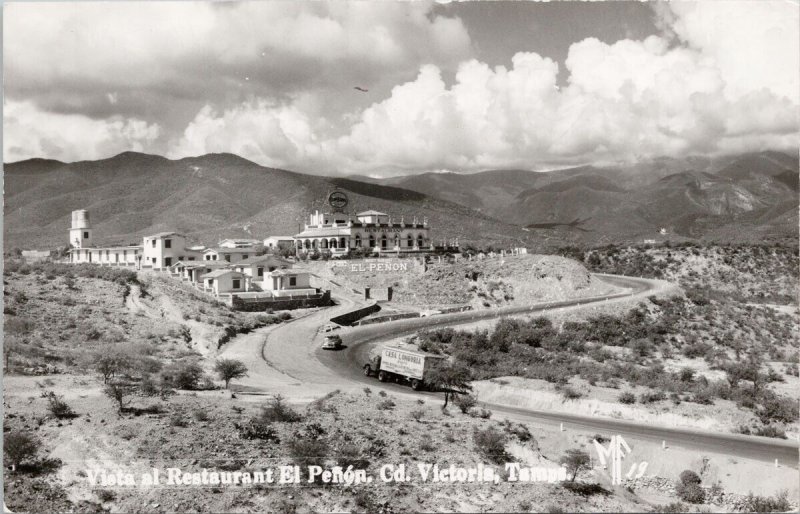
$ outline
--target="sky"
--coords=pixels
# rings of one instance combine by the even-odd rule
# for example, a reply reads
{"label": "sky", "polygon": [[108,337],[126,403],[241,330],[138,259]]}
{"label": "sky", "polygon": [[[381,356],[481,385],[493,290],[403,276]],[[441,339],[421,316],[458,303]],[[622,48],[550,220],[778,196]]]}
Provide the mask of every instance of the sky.
{"label": "sky", "polygon": [[159,154],[173,159],[228,151],[263,165],[316,174],[389,176],[432,171],[470,172],[500,168],[544,169],[591,163],[630,163],[653,158],[727,154],[763,150],[798,151],[800,88],[800,3],[793,1],[617,2],[391,2],[274,0],[247,2],[5,2],[3,21],[4,94],[3,155],[5,163],[36,157],[68,161],[101,159],[129,150]]}

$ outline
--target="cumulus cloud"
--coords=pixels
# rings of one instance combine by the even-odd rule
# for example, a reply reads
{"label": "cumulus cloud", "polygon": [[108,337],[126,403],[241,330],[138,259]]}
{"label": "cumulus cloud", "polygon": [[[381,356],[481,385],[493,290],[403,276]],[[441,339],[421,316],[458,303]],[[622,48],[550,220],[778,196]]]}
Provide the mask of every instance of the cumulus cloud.
{"label": "cumulus cloud", "polygon": [[[656,5],[664,32],[642,39],[610,43],[591,38],[573,43],[563,64],[533,52],[516,52],[507,66],[491,66],[470,57],[472,42],[461,20],[433,15],[429,3],[302,2],[245,2],[214,4],[48,4],[52,18],[16,3],[7,10],[13,21],[6,33],[6,78],[10,99],[25,107],[7,127],[28,137],[14,135],[14,155],[47,153],[42,125],[57,126],[72,115],[82,123],[96,122],[70,153],[109,148],[127,138],[134,144],[151,146],[172,157],[230,151],[265,165],[316,173],[400,173],[445,169],[466,171],[500,167],[532,168],[583,163],[629,161],[654,157],[797,148],[800,79],[797,2],[673,2]],[[354,85],[368,86],[369,94],[353,93]],[[25,120],[29,112],[38,125]]]}
{"label": "cumulus cloud", "polygon": [[30,102],[4,101],[3,140],[4,161],[9,162],[20,160],[34,156],[40,156],[67,161],[86,159],[92,160],[107,157],[127,150],[144,151],[160,136],[159,125],[136,119],[117,117],[104,120],[95,120],[79,114],[55,114],[41,111]]}

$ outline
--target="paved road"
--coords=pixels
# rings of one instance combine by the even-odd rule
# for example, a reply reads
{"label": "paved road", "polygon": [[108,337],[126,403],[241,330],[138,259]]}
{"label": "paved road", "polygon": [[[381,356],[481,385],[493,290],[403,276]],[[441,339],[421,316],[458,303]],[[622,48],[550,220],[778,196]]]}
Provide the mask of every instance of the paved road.
{"label": "paved road", "polygon": [[[542,312],[548,310],[602,302],[613,302],[645,297],[670,287],[666,282],[604,275],[600,278],[620,287],[626,288],[626,292],[585,299],[545,303],[532,306],[459,313],[416,319],[409,319],[355,328],[343,331],[342,336],[346,347],[342,351],[332,352],[316,349],[314,356],[322,363],[342,378],[376,387],[379,383],[373,378],[363,376],[362,366],[368,359],[370,348],[380,341],[414,333],[422,328],[458,325],[513,314]],[[659,442],[666,439],[669,445],[702,451],[717,452],[771,463],[776,459],[784,465],[798,468],[798,442],[750,436],[716,433],[690,429],[661,427],[614,419],[583,416],[565,413],[537,411],[494,404],[483,404],[496,412],[531,421],[558,424],[562,422],[568,427],[608,433],[618,433],[628,438]],[[428,392],[412,392],[408,386],[380,382],[380,386],[403,394],[430,395],[435,394]]]}

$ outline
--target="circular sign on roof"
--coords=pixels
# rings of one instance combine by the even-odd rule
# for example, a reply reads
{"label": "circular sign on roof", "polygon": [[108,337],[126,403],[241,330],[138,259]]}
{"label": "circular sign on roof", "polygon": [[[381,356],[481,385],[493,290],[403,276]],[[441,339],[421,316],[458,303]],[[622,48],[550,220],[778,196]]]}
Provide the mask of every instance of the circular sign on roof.
{"label": "circular sign on roof", "polygon": [[335,191],[330,194],[328,198],[328,202],[331,207],[336,210],[341,210],[345,208],[348,204],[348,198],[346,194],[340,191]]}

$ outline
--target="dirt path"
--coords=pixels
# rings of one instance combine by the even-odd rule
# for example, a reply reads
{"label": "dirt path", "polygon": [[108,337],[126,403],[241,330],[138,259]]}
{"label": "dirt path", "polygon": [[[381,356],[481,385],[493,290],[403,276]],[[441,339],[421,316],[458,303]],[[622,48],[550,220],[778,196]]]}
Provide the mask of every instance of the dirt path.
{"label": "dirt path", "polygon": [[139,286],[133,285],[130,293],[126,299],[126,305],[132,313],[140,313],[151,319],[167,321],[183,325],[189,327],[192,338],[192,348],[205,357],[216,351],[219,330],[207,324],[190,319],[184,319],[180,308],[166,295],[153,296],[149,302],[144,300]]}

